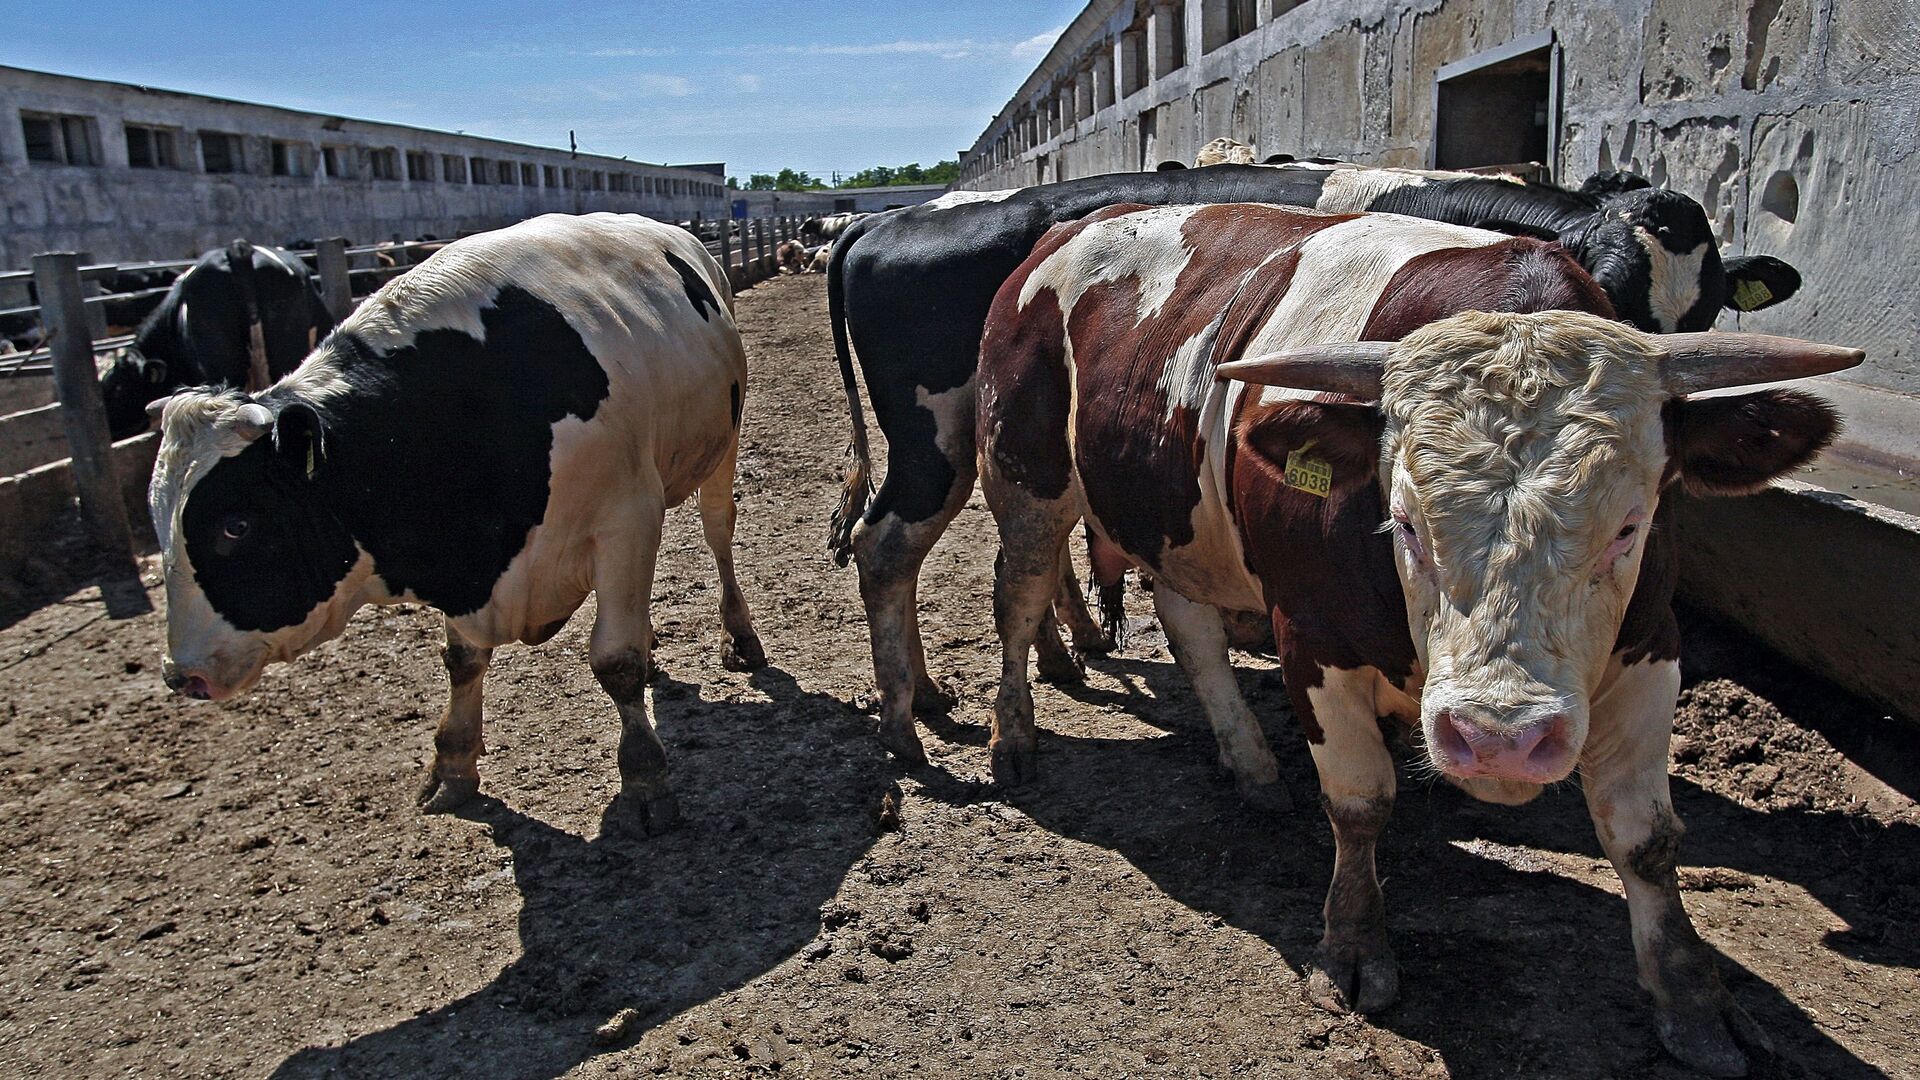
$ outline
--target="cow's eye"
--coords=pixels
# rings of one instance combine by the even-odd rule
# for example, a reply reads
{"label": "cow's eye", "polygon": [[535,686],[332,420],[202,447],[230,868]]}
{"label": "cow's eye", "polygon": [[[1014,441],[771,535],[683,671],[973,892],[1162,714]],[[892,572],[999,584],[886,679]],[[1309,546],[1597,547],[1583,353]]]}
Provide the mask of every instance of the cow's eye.
{"label": "cow's eye", "polygon": [[238,541],[243,539],[250,533],[252,524],[248,516],[237,514],[230,514],[224,518],[221,524],[221,534],[224,539],[231,541]]}
{"label": "cow's eye", "polygon": [[1616,540],[1623,540],[1630,539],[1635,533],[1637,529],[1637,524],[1630,523],[1624,526],[1616,536]]}

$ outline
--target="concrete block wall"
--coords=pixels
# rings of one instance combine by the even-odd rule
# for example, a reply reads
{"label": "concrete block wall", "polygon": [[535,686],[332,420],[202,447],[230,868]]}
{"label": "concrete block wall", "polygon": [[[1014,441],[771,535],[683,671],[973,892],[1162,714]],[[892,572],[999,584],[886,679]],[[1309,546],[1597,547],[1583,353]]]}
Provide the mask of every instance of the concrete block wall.
{"label": "concrete block wall", "polygon": [[[495,228],[546,212],[634,211],[672,222],[725,215],[724,165],[666,166],[127,85],[0,67],[0,269],[23,268],[41,250],[81,250],[108,262],[187,258],[239,236],[270,244],[340,235],[361,243],[431,234],[444,238]],[[21,113],[88,116],[100,163],[73,165],[28,161]],[[172,130],[179,159],[173,168],[130,168],[125,125],[130,123]],[[500,163],[535,166],[535,185],[445,180],[442,155]],[[231,173],[206,172],[198,133],[203,129],[240,135],[244,169]],[[313,165],[307,176],[272,176],[272,143],[288,142]],[[373,178],[372,154],[391,150],[399,179]],[[428,154],[432,179],[409,178],[408,152]],[[332,148],[344,176],[321,175],[322,152]]]}
{"label": "concrete block wall", "polygon": [[[1573,184],[1597,169],[1629,168],[1702,201],[1728,253],[1774,253],[1794,263],[1807,278],[1800,297],[1769,311],[1723,320],[1722,326],[1844,341],[1868,349],[1869,362],[1842,382],[1861,412],[1913,416],[1920,394],[1920,312],[1909,283],[1920,278],[1920,252],[1908,229],[1920,189],[1920,0],[1623,0],[1619,3],[1488,0],[1260,0],[1256,28],[1207,52],[1202,47],[1223,0],[1094,0],[961,160],[961,187],[986,190],[1185,161],[1213,137],[1229,136],[1254,145],[1260,155],[1328,156],[1395,166],[1425,166],[1433,133],[1434,74],[1442,67],[1535,33],[1552,31],[1562,52],[1557,178]],[[1920,439],[1908,428],[1856,433],[1884,455],[1920,460]],[[1143,85],[1129,93],[1110,72],[1132,64],[1131,35],[1143,35],[1149,60]],[[1165,27],[1183,18],[1185,57],[1177,68],[1163,52],[1178,43]],[[1104,107],[1086,109],[1078,87],[1085,78]]]}

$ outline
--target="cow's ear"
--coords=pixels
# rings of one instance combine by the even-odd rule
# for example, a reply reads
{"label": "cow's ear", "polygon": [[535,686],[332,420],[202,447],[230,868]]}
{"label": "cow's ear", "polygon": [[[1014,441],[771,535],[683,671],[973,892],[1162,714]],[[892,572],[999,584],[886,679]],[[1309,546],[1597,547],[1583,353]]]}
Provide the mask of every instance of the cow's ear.
{"label": "cow's ear", "polygon": [[1156,167],[1156,171],[1171,171],[1184,170],[1188,167],[1183,162],[1176,160],[1167,160],[1159,163]]}
{"label": "cow's ear", "polygon": [[1675,401],[1668,406],[1666,420],[1678,472],[1688,492],[1698,495],[1734,495],[1751,493],[1807,463],[1832,442],[1841,425],[1835,410],[1814,395],[1791,390],[1774,389],[1743,395]]}
{"label": "cow's ear", "polygon": [[324,427],[321,415],[308,404],[294,402],[281,408],[273,428],[274,445],[277,453],[311,479],[324,461],[325,455]]}
{"label": "cow's ear", "polygon": [[145,381],[152,386],[159,387],[166,385],[169,373],[168,366],[164,360],[153,358],[146,358],[143,363],[143,373]]}
{"label": "cow's ear", "polygon": [[1801,275],[1789,264],[1771,255],[1729,257],[1723,262],[1727,283],[1726,308],[1744,312],[1760,310],[1790,298],[1800,287]]}

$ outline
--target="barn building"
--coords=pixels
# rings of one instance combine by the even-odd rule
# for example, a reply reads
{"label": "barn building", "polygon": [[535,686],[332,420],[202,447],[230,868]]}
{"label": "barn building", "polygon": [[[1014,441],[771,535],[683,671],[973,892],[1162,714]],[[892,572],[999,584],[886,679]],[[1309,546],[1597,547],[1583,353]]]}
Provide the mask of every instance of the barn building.
{"label": "barn building", "polygon": [[446,238],[503,226],[546,212],[628,211],[671,221],[723,217],[727,210],[724,164],[669,166],[126,84],[0,67],[0,269],[24,267],[38,251],[77,250],[115,262],[189,257],[239,236],[271,244],[341,235],[359,243],[431,235]]}

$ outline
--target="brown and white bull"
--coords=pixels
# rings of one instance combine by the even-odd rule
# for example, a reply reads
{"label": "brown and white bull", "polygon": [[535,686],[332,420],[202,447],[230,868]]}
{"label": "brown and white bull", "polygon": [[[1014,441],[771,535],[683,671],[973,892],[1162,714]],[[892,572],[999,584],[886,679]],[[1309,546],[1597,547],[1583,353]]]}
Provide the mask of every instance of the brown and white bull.
{"label": "brown and white bull", "polygon": [[725,274],[690,233],[643,217],[602,213],[578,217],[554,214],[457,241],[371,296],[292,373],[256,395],[193,389],[156,404],[164,433],[149,493],[168,594],[166,685],[187,697],[225,701],[249,690],[270,662],[289,661],[339,634],[365,603],[423,602],[444,612],[450,697],[420,801],[429,812],[453,809],[479,789],[483,682],[494,647],[516,641],[537,645],[557,632],[592,591],[597,598],[588,662],[620,714],[620,796],[606,818],[608,827],[666,829],[679,818],[662,746],[647,717],[644,687],[651,660],[650,597],[665,510],[695,495],[720,579],[724,666],[740,670],[766,662],[734,572],[732,488],[747,370]]}
{"label": "brown and white bull", "polygon": [[984,488],[1005,548],[994,597],[1004,661],[991,746],[996,778],[1016,784],[1034,776],[1036,740],[1026,660],[1054,592],[1062,543],[1084,513],[1104,577],[1127,563],[1153,572],[1159,619],[1217,734],[1222,759],[1245,789],[1277,784],[1272,755],[1232,676],[1217,606],[1270,614],[1294,711],[1309,741],[1338,848],[1310,990],[1328,1008],[1380,1009],[1398,994],[1373,851],[1392,804],[1397,776],[1376,716],[1419,727],[1429,765],[1480,798],[1516,804],[1578,771],[1600,840],[1626,887],[1641,982],[1652,993],[1662,1042],[1706,1073],[1737,1076],[1764,1037],[1725,993],[1680,901],[1675,868],[1680,827],[1668,798],[1667,751],[1678,685],[1674,539],[1662,529],[1664,491],[1746,493],[1806,461],[1830,440],[1838,421],[1822,402],[1788,391],[1689,401],[1693,391],[1829,372],[1858,363],[1858,351],[1745,334],[1648,335],[1617,322],[1604,292],[1560,247],[1534,240],[1389,215],[1327,215],[1270,206],[1112,208],[1053,230],[998,293],[983,337],[978,418]]}
{"label": "brown and white bull", "polygon": [[798,240],[787,240],[780,243],[775,250],[775,259],[778,272],[784,274],[795,275],[805,272],[808,260],[808,248]]}

